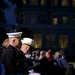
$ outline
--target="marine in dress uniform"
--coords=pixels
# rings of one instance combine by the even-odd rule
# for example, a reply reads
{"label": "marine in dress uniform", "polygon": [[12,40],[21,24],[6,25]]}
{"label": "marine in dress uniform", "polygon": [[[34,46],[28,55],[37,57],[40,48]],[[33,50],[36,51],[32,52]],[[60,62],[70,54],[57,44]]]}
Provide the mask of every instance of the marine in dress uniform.
{"label": "marine in dress uniform", "polygon": [[[27,69],[28,70],[29,74],[27,75],[41,75],[39,73],[35,73],[34,71],[34,73],[30,73],[29,71],[32,70],[33,63],[32,60],[28,59],[25,55],[25,54],[29,53],[34,46],[35,43],[33,39],[29,38],[24,38],[20,41],[22,42],[21,49],[20,49],[22,54],[24,55],[24,59],[23,57],[25,65],[25,66]],[[22,61],[21,60],[21,62],[22,62]],[[21,68],[21,67],[20,66],[20,68]]]}
{"label": "marine in dress uniform", "polygon": [[14,33],[7,33],[9,40],[9,46],[6,48],[1,57],[1,63],[4,64],[5,70],[6,70],[6,74],[13,74],[18,73],[18,72],[16,64],[17,63],[16,52],[18,51],[17,48],[18,47],[20,43],[20,39],[22,32],[16,32]]}
{"label": "marine in dress uniform", "polygon": [[25,60],[25,65],[28,70],[33,66],[33,64],[32,60],[27,58],[25,55],[30,52],[30,51],[34,45],[34,40],[30,38],[24,38],[21,40],[22,44],[20,49],[24,56]]}

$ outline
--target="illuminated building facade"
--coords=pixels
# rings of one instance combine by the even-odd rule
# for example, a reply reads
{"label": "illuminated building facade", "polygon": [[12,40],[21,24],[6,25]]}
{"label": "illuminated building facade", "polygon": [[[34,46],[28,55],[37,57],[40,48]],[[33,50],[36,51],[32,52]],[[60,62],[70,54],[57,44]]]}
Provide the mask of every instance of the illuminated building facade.
{"label": "illuminated building facade", "polygon": [[33,32],[33,38],[36,42],[36,43],[35,47],[38,48],[40,48],[41,50],[41,48],[45,50],[52,49],[53,51],[63,49],[68,53],[72,55],[75,53],[75,0],[23,0],[23,6],[21,8],[17,8],[17,13],[16,18],[18,25],[17,27],[21,28],[25,28],[24,27],[29,29],[29,30]]}

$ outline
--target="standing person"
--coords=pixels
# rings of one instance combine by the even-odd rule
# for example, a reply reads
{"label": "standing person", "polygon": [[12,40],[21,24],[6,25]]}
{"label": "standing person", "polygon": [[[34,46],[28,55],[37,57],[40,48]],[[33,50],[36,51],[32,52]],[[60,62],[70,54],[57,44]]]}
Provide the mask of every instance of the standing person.
{"label": "standing person", "polygon": [[16,65],[17,65],[16,56],[17,58],[16,54],[16,50],[17,52],[20,46],[21,40],[20,40],[22,32],[16,32],[14,33],[7,33],[9,42],[9,46],[6,48],[1,57],[1,63],[4,64],[5,70],[6,70],[6,74],[13,74],[18,73]]}

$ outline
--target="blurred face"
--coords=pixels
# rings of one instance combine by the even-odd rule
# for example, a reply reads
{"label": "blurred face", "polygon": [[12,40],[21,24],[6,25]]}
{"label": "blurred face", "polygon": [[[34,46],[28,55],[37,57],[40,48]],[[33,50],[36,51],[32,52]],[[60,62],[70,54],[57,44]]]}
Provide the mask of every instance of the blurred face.
{"label": "blurred face", "polygon": [[20,48],[21,44],[21,42],[20,38],[15,38],[14,42],[15,46],[15,47]]}
{"label": "blurred face", "polygon": [[22,44],[21,49],[22,52],[26,54],[27,53],[30,51],[30,46],[25,44]]}

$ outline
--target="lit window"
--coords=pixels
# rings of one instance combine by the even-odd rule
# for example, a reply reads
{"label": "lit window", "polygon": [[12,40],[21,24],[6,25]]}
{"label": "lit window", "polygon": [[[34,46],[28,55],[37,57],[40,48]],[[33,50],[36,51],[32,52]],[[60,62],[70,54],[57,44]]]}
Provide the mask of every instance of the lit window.
{"label": "lit window", "polygon": [[53,1],[52,4],[53,5],[55,6],[58,5],[58,0],[51,0]]}
{"label": "lit window", "polygon": [[45,4],[45,0],[41,0],[41,5],[44,5]]}
{"label": "lit window", "polygon": [[53,25],[57,25],[58,21],[58,19],[57,18],[53,18],[53,19],[52,23],[53,21]]}
{"label": "lit window", "polygon": [[22,0],[23,4],[25,5],[26,4],[26,0]]}
{"label": "lit window", "polygon": [[67,16],[63,16],[63,24],[67,24],[68,23],[68,19]]}
{"label": "lit window", "polygon": [[73,24],[75,24],[75,18],[73,18]]}
{"label": "lit window", "polygon": [[31,4],[34,5],[36,5],[36,0],[31,0]]}
{"label": "lit window", "polygon": [[55,34],[47,34],[46,37],[46,48],[54,48],[55,46]]}
{"label": "lit window", "polygon": [[35,42],[35,48],[42,48],[42,35],[39,33],[37,33],[33,35],[33,38]]}
{"label": "lit window", "polygon": [[62,6],[64,6],[68,5],[68,0],[62,0]]}
{"label": "lit window", "polygon": [[35,24],[36,22],[36,17],[33,15],[31,18],[31,24]]}
{"label": "lit window", "polygon": [[45,5],[45,0],[38,0],[38,5],[43,5],[41,6]]}
{"label": "lit window", "polygon": [[63,48],[61,49],[65,48],[68,48],[68,35],[60,35],[59,38],[59,48]]}
{"label": "lit window", "polygon": [[73,0],[73,4],[75,7],[75,0]]}

